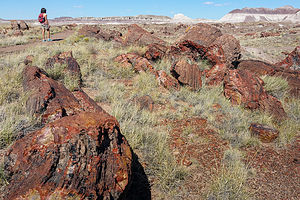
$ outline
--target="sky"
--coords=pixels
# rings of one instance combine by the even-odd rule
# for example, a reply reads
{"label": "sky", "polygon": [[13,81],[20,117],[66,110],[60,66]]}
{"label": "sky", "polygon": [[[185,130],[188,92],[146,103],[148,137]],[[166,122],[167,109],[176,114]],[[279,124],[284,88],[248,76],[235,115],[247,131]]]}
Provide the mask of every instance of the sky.
{"label": "sky", "polygon": [[73,17],[97,17],[120,16],[133,16],[141,14],[150,15],[162,15],[172,17],[176,14],[181,13],[191,18],[219,19],[233,9],[241,9],[245,7],[257,7],[276,8],[288,5],[298,8],[300,8],[300,0],[149,0],[145,1],[139,0],[0,0],[0,18],[5,19],[36,19],[42,7],[46,7],[49,20],[50,19],[66,16]]}

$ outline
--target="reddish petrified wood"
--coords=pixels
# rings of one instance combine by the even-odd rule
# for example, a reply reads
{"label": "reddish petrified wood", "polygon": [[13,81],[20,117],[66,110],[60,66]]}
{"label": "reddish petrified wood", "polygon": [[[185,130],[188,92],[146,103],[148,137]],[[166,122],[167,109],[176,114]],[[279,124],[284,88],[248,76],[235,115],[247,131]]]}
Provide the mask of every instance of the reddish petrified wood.
{"label": "reddish petrified wood", "polygon": [[298,70],[299,72],[300,68],[300,46],[297,46],[285,59],[280,62],[279,62],[274,65],[281,67],[285,69]]}
{"label": "reddish petrified wood", "polygon": [[149,71],[154,73],[154,70],[151,63],[145,58],[141,57],[138,55],[134,53],[129,53],[127,54],[123,54],[115,58],[114,61],[121,64],[122,66],[126,67],[130,67],[135,68],[133,69],[137,72],[145,71],[143,72]]}
{"label": "reddish petrified wood", "polygon": [[265,37],[269,37],[280,36],[280,33],[278,32],[261,32],[260,35],[261,38]]}
{"label": "reddish petrified wood", "polygon": [[227,63],[228,67],[234,67],[237,62],[241,57],[241,49],[240,42],[233,36],[228,34],[224,34],[216,39],[213,43],[213,44],[218,45],[223,48],[222,49],[226,60],[226,65]]}
{"label": "reddish petrified wood", "polygon": [[197,90],[201,88],[202,86],[202,82],[201,77],[202,73],[198,66],[195,64],[189,64],[186,59],[181,59],[181,60],[174,64],[171,68],[171,74],[178,80],[180,84],[190,86],[193,90]]}
{"label": "reddish petrified wood", "polygon": [[204,82],[208,85],[218,85],[222,83],[224,79],[224,77],[228,69],[226,65],[224,64],[215,64],[206,74],[206,82]]}
{"label": "reddish petrified wood", "polygon": [[122,41],[121,39],[122,33],[119,32],[115,30],[107,31],[109,30],[102,30],[99,26],[95,25],[86,25],[84,26],[78,30],[78,35],[83,36],[90,37],[94,37],[98,39],[101,39],[105,41],[111,41],[113,40],[118,41]]}
{"label": "reddish petrified wood", "polygon": [[64,68],[64,72],[76,77],[78,79],[79,83],[80,86],[82,81],[81,78],[81,74],[80,67],[76,60],[73,58],[72,51],[68,51],[70,52],[66,52],[60,53],[47,60],[46,65],[46,69],[50,69],[54,67],[55,64],[66,64],[66,67]]}
{"label": "reddish petrified wood", "polygon": [[252,134],[253,135],[258,137],[262,142],[267,143],[273,142],[279,135],[279,131],[268,126],[260,124],[252,123],[249,128]]}
{"label": "reddish petrified wood", "polygon": [[258,77],[257,77],[252,73],[246,70],[233,69],[235,70],[229,70],[225,76],[224,81],[224,93],[226,98],[230,99],[233,104],[241,105],[252,110],[256,109],[260,109],[268,112],[274,116],[276,120],[281,120],[286,118],[287,116],[282,106],[280,101],[278,101],[274,96],[268,95],[263,87],[263,81]]}
{"label": "reddish petrified wood", "polygon": [[130,185],[131,175],[132,152],[125,138],[121,135],[118,123],[115,118],[103,112],[82,112],[73,116],[68,116],[48,124],[43,128],[37,131],[31,133],[15,142],[9,149],[6,154],[5,161],[5,169],[9,176],[10,183],[5,189],[4,199],[57,199],[61,200],[66,199],[119,199],[124,193]]}
{"label": "reddish petrified wood", "polygon": [[39,68],[31,66],[27,66],[23,71],[23,88],[26,93],[30,94],[26,103],[27,111],[31,113],[36,115],[41,116],[43,123],[56,120],[65,116],[73,115],[82,109],[78,101],[70,91],[65,88],[62,84],[55,81],[47,76],[46,72]]}
{"label": "reddish petrified wood", "polygon": [[165,41],[161,40],[139,26],[135,24],[133,24],[128,27],[128,32],[124,35],[123,40],[124,38],[124,45],[131,45],[135,44],[140,45],[147,45],[155,43],[161,44],[165,44]]}
{"label": "reddish petrified wood", "polygon": [[133,103],[137,105],[138,106],[140,110],[145,109],[150,111],[151,112],[153,111],[154,103],[153,99],[148,95],[143,95],[145,96],[137,97],[133,98]]}
{"label": "reddish petrified wood", "polygon": [[178,90],[180,89],[180,85],[177,79],[174,78],[168,75],[167,74],[166,72],[162,70],[159,70],[155,72],[156,79],[158,80],[159,84],[168,89],[173,89]]}
{"label": "reddish petrified wood", "polygon": [[24,20],[21,20],[19,24],[20,31],[21,30],[29,30],[29,26],[27,24]]}
{"label": "reddish petrified wood", "polygon": [[196,24],[198,25],[193,26],[186,31],[186,34],[179,39],[179,42],[186,40],[189,40],[200,45],[206,46],[210,46],[216,39],[222,35],[221,31],[217,28],[208,24],[202,23]]}
{"label": "reddish petrified wood", "polygon": [[168,51],[168,47],[165,46],[165,45],[154,43],[156,44],[151,44],[147,46],[147,50],[148,49],[145,54],[144,57],[148,59],[149,60],[155,61],[159,59],[160,59],[165,56],[166,52]]}
{"label": "reddish petrified wood", "polygon": [[271,76],[275,74],[275,72],[274,65],[262,61],[256,60],[243,60],[238,64],[238,68],[242,70],[247,70],[252,72],[260,76],[263,75],[269,75]]}

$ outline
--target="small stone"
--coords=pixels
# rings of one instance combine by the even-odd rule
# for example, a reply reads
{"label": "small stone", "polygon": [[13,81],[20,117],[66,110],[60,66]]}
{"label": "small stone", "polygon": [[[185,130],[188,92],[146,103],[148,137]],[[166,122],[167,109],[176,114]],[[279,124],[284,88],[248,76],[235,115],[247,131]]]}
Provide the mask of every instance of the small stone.
{"label": "small stone", "polygon": [[252,123],[249,128],[252,134],[252,135],[256,136],[264,143],[269,143],[274,141],[279,135],[279,131],[266,125],[259,124],[253,123]]}

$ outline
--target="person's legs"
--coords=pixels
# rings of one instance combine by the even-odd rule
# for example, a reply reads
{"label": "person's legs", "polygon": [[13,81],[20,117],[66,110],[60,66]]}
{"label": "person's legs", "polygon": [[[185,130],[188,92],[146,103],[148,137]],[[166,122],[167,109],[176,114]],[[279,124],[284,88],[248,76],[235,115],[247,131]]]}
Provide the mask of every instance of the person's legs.
{"label": "person's legs", "polygon": [[48,38],[50,41],[50,27],[48,30]]}
{"label": "person's legs", "polygon": [[42,26],[42,38],[44,42],[45,39],[45,30]]}

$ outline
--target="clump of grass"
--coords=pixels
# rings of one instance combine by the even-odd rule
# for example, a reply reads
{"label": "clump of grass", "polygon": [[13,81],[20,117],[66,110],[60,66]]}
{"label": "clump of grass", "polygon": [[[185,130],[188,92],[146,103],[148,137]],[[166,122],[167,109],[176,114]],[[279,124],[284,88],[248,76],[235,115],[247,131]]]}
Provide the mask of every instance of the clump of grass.
{"label": "clump of grass", "polygon": [[224,154],[223,163],[219,172],[215,177],[207,196],[208,199],[226,200],[235,199],[239,199],[243,200],[250,199],[250,194],[248,189],[246,185],[247,175],[248,177],[248,171],[242,162],[241,159],[242,156],[240,151],[236,149],[228,149]]}
{"label": "clump of grass", "polygon": [[286,79],[282,77],[270,76],[266,75],[261,77],[265,84],[264,87],[268,93],[275,97],[279,99],[283,99],[287,94],[289,91],[289,87],[288,83]]}
{"label": "clump of grass", "polygon": [[277,127],[280,132],[279,137],[279,144],[280,146],[284,146],[294,141],[295,136],[299,135],[300,133],[300,100],[295,98],[290,98],[289,100],[285,101],[282,102],[285,110],[289,118],[285,120],[279,124],[279,127]]}
{"label": "clump of grass", "polygon": [[5,36],[2,36],[1,40],[0,38],[0,45],[1,47],[8,46],[19,45],[28,43],[30,40],[28,36],[13,36],[9,37]]}

